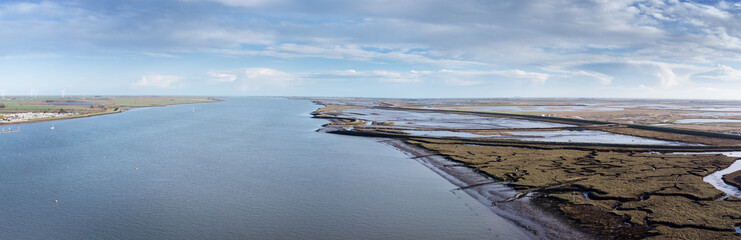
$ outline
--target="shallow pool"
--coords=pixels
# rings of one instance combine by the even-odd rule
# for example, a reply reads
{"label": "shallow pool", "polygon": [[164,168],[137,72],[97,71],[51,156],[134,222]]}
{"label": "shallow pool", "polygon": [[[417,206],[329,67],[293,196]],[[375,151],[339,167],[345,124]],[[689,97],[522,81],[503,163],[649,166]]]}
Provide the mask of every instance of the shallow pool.
{"label": "shallow pool", "polygon": [[490,128],[495,129],[526,128],[542,128],[569,127],[574,125],[508,118],[486,117],[471,115],[447,113],[423,112],[416,112],[380,109],[358,108],[360,109],[347,109],[341,111],[342,115],[348,117],[356,118],[368,121],[381,122],[394,122],[394,126],[411,126],[431,128],[447,128],[470,129]]}

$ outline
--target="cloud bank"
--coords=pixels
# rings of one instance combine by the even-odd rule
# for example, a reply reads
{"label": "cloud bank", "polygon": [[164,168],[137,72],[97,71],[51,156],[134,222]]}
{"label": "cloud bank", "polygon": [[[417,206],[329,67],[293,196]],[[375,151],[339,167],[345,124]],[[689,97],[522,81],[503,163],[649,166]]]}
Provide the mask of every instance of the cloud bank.
{"label": "cloud bank", "polygon": [[[708,91],[695,97],[713,96],[711,89],[740,89],[741,45],[741,4],[730,1],[628,0],[547,1],[521,0],[456,2],[439,0],[425,1],[418,0],[400,1],[363,0],[338,3],[327,0],[302,1],[292,0],[271,1],[195,0],[170,0],[149,2],[75,0],[71,1],[11,1],[0,3],[0,35],[9,37],[0,38],[0,62],[47,56],[70,58],[85,56],[103,56],[133,61],[144,58],[158,66],[172,67],[164,60],[183,61],[208,58],[212,60],[200,69],[205,81],[239,84],[239,89],[259,89],[265,87],[289,87],[293,84],[300,84],[310,91],[313,84],[340,79],[364,79],[380,84],[434,84],[440,89],[451,85],[471,87],[491,83],[522,83],[516,87],[523,89],[560,84],[565,88],[610,87],[620,97],[641,86],[671,92]],[[136,86],[157,86],[153,77],[137,81]],[[171,88],[174,84],[163,83],[159,88]]]}

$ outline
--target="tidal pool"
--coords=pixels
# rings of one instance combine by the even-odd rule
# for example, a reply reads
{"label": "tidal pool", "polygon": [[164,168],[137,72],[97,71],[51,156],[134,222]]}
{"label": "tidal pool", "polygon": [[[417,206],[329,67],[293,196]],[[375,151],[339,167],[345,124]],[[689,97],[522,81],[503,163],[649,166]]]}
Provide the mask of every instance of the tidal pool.
{"label": "tidal pool", "polygon": [[675,121],[675,123],[685,124],[704,123],[741,123],[741,120],[727,119],[683,119]]}
{"label": "tidal pool", "polygon": [[559,112],[582,111],[620,111],[625,108],[613,107],[605,107],[583,106],[568,106],[535,106],[531,107],[523,106],[480,106],[466,107],[467,109],[479,111],[490,111],[513,112]]}
{"label": "tidal pool", "polygon": [[392,110],[380,109],[361,108],[357,109],[347,109],[341,111],[344,116],[356,118],[368,121],[381,122],[394,122],[394,126],[411,126],[431,128],[449,128],[466,129],[489,128],[540,128],[569,127],[574,125],[536,121],[508,118],[488,117],[484,117],[472,115],[445,113],[416,112]]}
{"label": "tidal pool", "polygon": [[668,145],[673,146],[692,145],[692,144],[639,137],[618,134],[601,131],[588,130],[578,131],[558,130],[560,131],[509,131],[502,135],[497,134],[489,135],[481,135],[468,132],[442,131],[417,131],[407,130],[406,132],[414,136],[443,137],[480,138],[489,138],[512,139],[527,141],[569,142],[586,143],[624,144],[655,145]]}
{"label": "tidal pool", "polygon": [[612,133],[601,131],[590,130],[574,131],[564,131],[513,131],[508,133],[514,134],[514,136],[503,135],[502,138],[512,138],[531,141],[571,142],[588,143],[622,144],[658,145],[668,145],[672,146],[691,145],[691,144],[673,141],[669,141],[647,138]]}

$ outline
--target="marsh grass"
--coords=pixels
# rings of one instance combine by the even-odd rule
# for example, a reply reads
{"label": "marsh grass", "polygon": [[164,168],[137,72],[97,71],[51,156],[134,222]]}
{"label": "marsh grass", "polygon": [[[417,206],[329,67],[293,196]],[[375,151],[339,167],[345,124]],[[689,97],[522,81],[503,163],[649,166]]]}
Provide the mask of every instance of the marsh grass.
{"label": "marsh grass", "polygon": [[734,226],[741,224],[741,203],[734,198],[722,199],[724,194],[701,179],[716,170],[728,167],[736,159],[722,155],[682,155],[595,150],[541,149],[518,147],[467,145],[427,139],[423,141],[408,140],[408,142],[458,161],[487,174],[496,179],[509,182],[512,187],[525,191],[540,193],[540,197],[546,197],[557,201],[560,211],[565,215],[608,236],[634,237],[689,236],[700,234],[707,236],[732,236]]}

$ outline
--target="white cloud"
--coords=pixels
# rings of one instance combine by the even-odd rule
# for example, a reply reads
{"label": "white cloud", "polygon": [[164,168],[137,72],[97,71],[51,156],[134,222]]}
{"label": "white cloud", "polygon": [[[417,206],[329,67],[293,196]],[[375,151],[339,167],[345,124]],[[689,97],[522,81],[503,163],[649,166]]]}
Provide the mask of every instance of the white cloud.
{"label": "white cloud", "polygon": [[132,83],[132,86],[136,87],[155,88],[174,88],[181,84],[183,77],[179,76],[171,75],[161,75],[156,74],[152,75],[146,75],[141,77],[141,79]]}
{"label": "white cloud", "polygon": [[512,70],[498,70],[486,71],[441,69],[437,71],[423,71],[411,70],[407,72],[390,71],[386,70],[360,71],[351,70],[337,71],[332,71],[325,73],[312,74],[313,77],[347,78],[348,77],[370,79],[382,82],[405,83],[413,83],[441,81],[449,85],[464,86],[468,86],[482,84],[487,82],[504,80],[521,79],[532,81],[534,83],[543,83],[549,78],[548,74],[533,72],[528,72],[516,69]]}
{"label": "white cloud", "polygon": [[723,65],[722,64],[711,68],[706,71],[699,73],[693,76],[702,79],[708,79],[724,81],[741,81],[741,71],[733,68],[729,66]]}
{"label": "white cloud", "polygon": [[308,79],[327,80],[368,80],[391,83],[413,83],[420,82],[420,75],[417,71],[402,72],[383,70],[359,71],[352,69],[345,70],[334,70],[323,72],[315,72],[298,74],[302,78]]}
{"label": "white cloud", "polygon": [[450,82],[461,83],[468,85],[473,85],[489,81],[503,80],[520,79],[528,80],[536,84],[543,84],[550,76],[544,73],[531,72],[527,72],[519,69],[507,70],[477,71],[450,70],[444,69],[437,73],[449,79]]}
{"label": "white cloud", "polygon": [[572,71],[561,69],[565,66],[550,66],[543,69],[550,72],[565,74],[560,78],[566,78],[582,80],[596,80],[602,84],[607,85],[611,84],[614,77],[601,73],[597,72],[587,71],[582,70]]}
{"label": "white cloud", "polygon": [[665,86],[675,86],[679,84],[679,81],[676,75],[668,65],[669,64],[663,64],[657,63],[656,66],[657,66],[659,70],[656,74],[656,75],[660,81],[661,84]]}
{"label": "white cloud", "polygon": [[208,74],[211,76],[211,81],[218,82],[225,84],[233,84],[231,86],[243,91],[256,91],[267,88],[289,88],[301,84],[301,78],[293,74],[269,68],[244,68],[242,69],[224,71],[213,71]]}
{"label": "white cloud", "polygon": [[357,71],[353,69],[348,69],[346,70],[334,70],[329,72],[329,74],[339,76],[357,76],[361,74]]}
{"label": "white cloud", "polygon": [[[259,7],[264,6],[270,4],[274,4],[278,2],[283,2],[279,0],[201,0],[204,1],[208,1],[215,2],[229,6],[236,7]],[[196,0],[184,0],[187,1],[198,1]]]}
{"label": "white cloud", "polygon": [[[445,0],[417,1],[358,0],[339,3],[322,1],[309,3],[293,0],[182,0],[173,2],[153,2],[145,4],[128,1],[116,1],[109,4],[89,4],[85,2],[48,1],[0,3],[0,37],[0,46],[4,47],[0,60],[32,59],[82,51],[89,55],[119,53],[116,57],[123,60],[141,53],[146,56],[184,59],[207,54],[254,62],[268,59],[289,70],[320,57],[330,64],[336,60],[347,61],[349,70],[328,71],[333,66],[324,66],[315,73],[290,73],[269,69],[256,68],[217,72],[210,75],[212,82],[239,84],[240,88],[289,87],[309,79],[357,79],[398,83],[447,83],[453,85],[475,85],[495,81],[529,81],[536,84],[546,84],[571,79],[599,82],[604,85],[620,85],[628,76],[641,75],[626,85],[635,86],[639,84],[660,88],[686,88],[698,83],[738,81],[741,55],[741,4],[730,1],[671,1],[649,0],[581,1],[570,0],[552,1],[477,1],[464,4]],[[157,84],[153,75],[136,82],[135,86],[180,86],[176,83]],[[623,66],[640,72],[600,68],[598,64]],[[429,69],[417,71],[397,71],[404,68]],[[469,69],[504,69],[493,71],[473,71]],[[455,69],[446,71],[435,71],[430,69]]]}
{"label": "white cloud", "polygon": [[237,29],[218,26],[212,26],[204,24],[198,24],[194,27],[175,29],[169,34],[173,40],[193,46],[218,46],[223,47],[225,46],[233,48],[241,46],[243,44],[254,44],[265,45],[273,43],[275,37],[270,33],[266,32],[255,31],[245,27],[241,27]]}
{"label": "white cloud", "polygon": [[545,81],[549,78],[548,74],[532,72],[527,72],[520,70],[516,69],[514,70],[500,71],[496,73],[500,75],[505,76],[523,79],[527,79],[531,80],[535,83],[545,83]]}
{"label": "white cloud", "polygon": [[296,58],[313,58],[336,59],[348,60],[362,62],[387,62],[396,61],[406,63],[416,63],[450,67],[465,66],[478,66],[487,64],[475,61],[462,60],[432,57],[424,53],[415,52],[411,52],[405,49],[389,49],[383,52],[364,49],[358,46],[350,45],[317,46],[309,45],[301,45],[292,43],[270,46],[263,50],[236,50],[220,48],[207,50],[211,53],[244,56],[266,56],[295,59]]}
{"label": "white cloud", "polygon": [[59,58],[62,56],[55,54],[30,54],[28,55],[0,55],[0,60],[19,60],[38,59],[44,59]]}
{"label": "white cloud", "polygon": [[142,54],[148,56],[154,57],[171,58],[177,58],[180,56],[170,54],[162,53],[147,52],[143,52]]}
{"label": "white cloud", "polygon": [[218,82],[233,82],[237,79],[237,75],[236,74],[220,73],[210,72],[209,75],[213,81]]}

